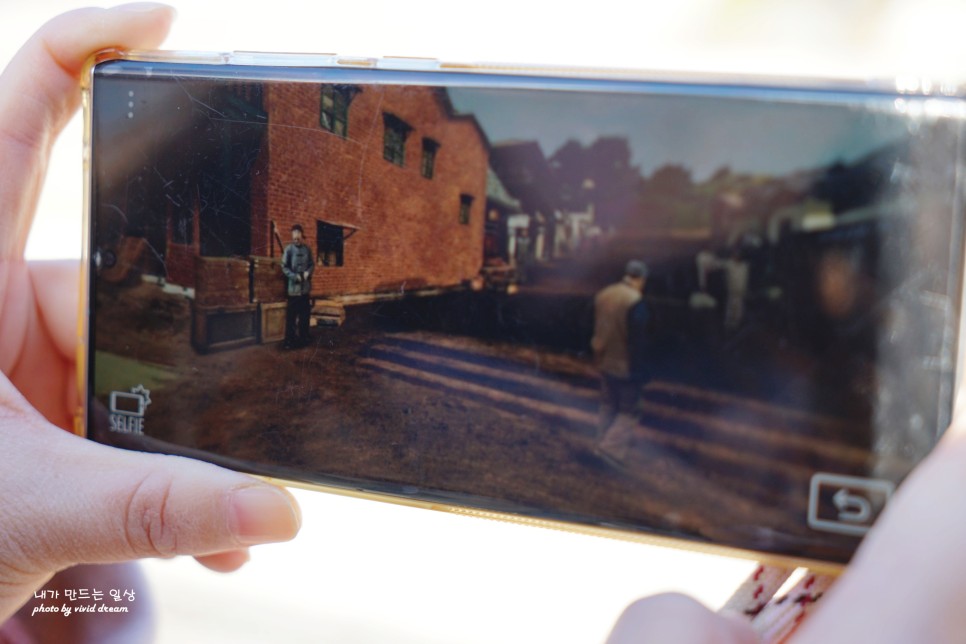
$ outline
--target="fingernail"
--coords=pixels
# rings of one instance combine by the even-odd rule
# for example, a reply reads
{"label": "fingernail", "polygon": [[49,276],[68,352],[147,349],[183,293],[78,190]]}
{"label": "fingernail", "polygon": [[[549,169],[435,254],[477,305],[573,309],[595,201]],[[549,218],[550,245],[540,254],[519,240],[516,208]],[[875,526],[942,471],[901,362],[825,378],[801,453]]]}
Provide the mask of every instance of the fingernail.
{"label": "fingernail", "polygon": [[230,498],[230,508],[229,527],[240,543],[248,545],[289,540],[298,532],[301,521],[299,511],[289,496],[283,490],[263,485],[242,487],[232,492]]}

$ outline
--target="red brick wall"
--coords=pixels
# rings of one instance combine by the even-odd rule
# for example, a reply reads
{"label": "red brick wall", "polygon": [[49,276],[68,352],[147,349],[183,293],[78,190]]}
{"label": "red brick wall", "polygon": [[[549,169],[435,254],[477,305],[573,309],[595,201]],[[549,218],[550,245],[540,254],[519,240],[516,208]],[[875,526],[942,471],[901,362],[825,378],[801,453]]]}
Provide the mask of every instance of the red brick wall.
{"label": "red brick wall", "polygon": [[[354,294],[455,285],[476,276],[482,266],[487,150],[473,121],[448,116],[434,89],[399,86],[366,86],[353,99],[348,114],[348,139],[320,128],[320,87],[315,84],[270,86],[265,93],[265,108],[269,115],[266,174],[259,175],[265,185],[253,187],[253,195],[264,195],[265,217],[253,212],[253,225],[267,227],[274,220],[285,243],[290,239],[290,228],[295,222],[303,225],[310,248],[316,249],[316,220],[350,224],[360,229],[345,242],[344,266],[317,267],[312,288],[315,295]],[[413,127],[406,141],[404,168],[383,159],[383,112],[390,112]],[[420,173],[423,136],[439,142],[433,179],[426,179]],[[469,225],[459,224],[460,194],[473,196]]]}
{"label": "red brick wall", "polygon": [[194,261],[197,251],[190,246],[171,243],[169,239],[166,258],[167,282],[181,286],[194,287],[196,279]]}

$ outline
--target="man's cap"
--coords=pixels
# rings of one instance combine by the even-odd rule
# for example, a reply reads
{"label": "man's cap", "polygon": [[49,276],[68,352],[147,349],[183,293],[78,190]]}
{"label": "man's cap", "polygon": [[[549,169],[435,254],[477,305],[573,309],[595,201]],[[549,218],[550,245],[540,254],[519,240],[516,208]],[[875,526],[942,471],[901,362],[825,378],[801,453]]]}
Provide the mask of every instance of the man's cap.
{"label": "man's cap", "polygon": [[626,264],[625,273],[626,275],[633,278],[646,278],[648,275],[648,267],[642,260],[631,260]]}

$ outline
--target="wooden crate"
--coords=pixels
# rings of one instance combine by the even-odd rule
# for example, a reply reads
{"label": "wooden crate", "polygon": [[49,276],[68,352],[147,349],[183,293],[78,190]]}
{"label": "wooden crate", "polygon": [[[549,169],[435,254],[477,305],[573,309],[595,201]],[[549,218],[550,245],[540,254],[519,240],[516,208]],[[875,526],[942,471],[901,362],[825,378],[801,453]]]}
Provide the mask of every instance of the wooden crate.
{"label": "wooden crate", "polygon": [[316,300],[312,308],[311,317],[312,321],[317,325],[326,326],[340,326],[344,323],[346,315],[344,305],[336,301],[330,300]]}
{"label": "wooden crate", "polygon": [[270,303],[285,302],[287,298],[287,281],[282,271],[281,260],[277,258],[250,256],[251,266],[251,302],[257,302]]}
{"label": "wooden crate", "polygon": [[201,306],[196,301],[192,307],[192,344],[196,350],[203,353],[213,350],[228,349],[256,343],[258,334],[258,304],[246,304],[227,306]]}
{"label": "wooden crate", "polygon": [[202,307],[225,306],[234,306],[248,304],[250,300],[250,265],[247,259],[196,256],[195,260],[196,272],[195,303]]}
{"label": "wooden crate", "polygon": [[284,340],[287,309],[287,302],[280,302],[276,303],[259,303],[259,316],[260,320],[259,333],[259,342],[265,344]]}

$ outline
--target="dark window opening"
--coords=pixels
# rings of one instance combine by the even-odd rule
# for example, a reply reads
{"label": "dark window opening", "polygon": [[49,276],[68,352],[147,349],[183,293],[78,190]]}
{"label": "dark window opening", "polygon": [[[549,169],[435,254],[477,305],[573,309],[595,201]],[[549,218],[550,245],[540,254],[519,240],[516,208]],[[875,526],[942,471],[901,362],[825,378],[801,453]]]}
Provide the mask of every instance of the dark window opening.
{"label": "dark window opening", "polygon": [[462,194],[460,196],[459,223],[465,225],[470,223],[470,212],[473,200],[472,195]]}
{"label": "dark window opening", "polygon": [[422,149],[421,172],[422,176],[428,179],[432,179],[434,175],[435,162],[437,153],[440,145],[437,141],[429,138],[423,138],[422,143]]}
{"label": "dark window opening", "polygon": [[317,248],[318,262],[324,266],[344,266],[344,244],[345,238],[343,226],[329,224],[321,221],[317,221]]}
{"label": "dark window opening", "polygon": [[351,101],[358,92],[358,88],[347,85],[322,85],[321,93],[320,124],[322,128],[332,132],[343,138],[347,138],[348,120],[348,111]]}
{"label": "dark window opening", "polygon": [[404,166],[405,154],[405,142],[412,127],[394,115],[388,113],[384,113],[384,158],[388,161],[400,166]]}

